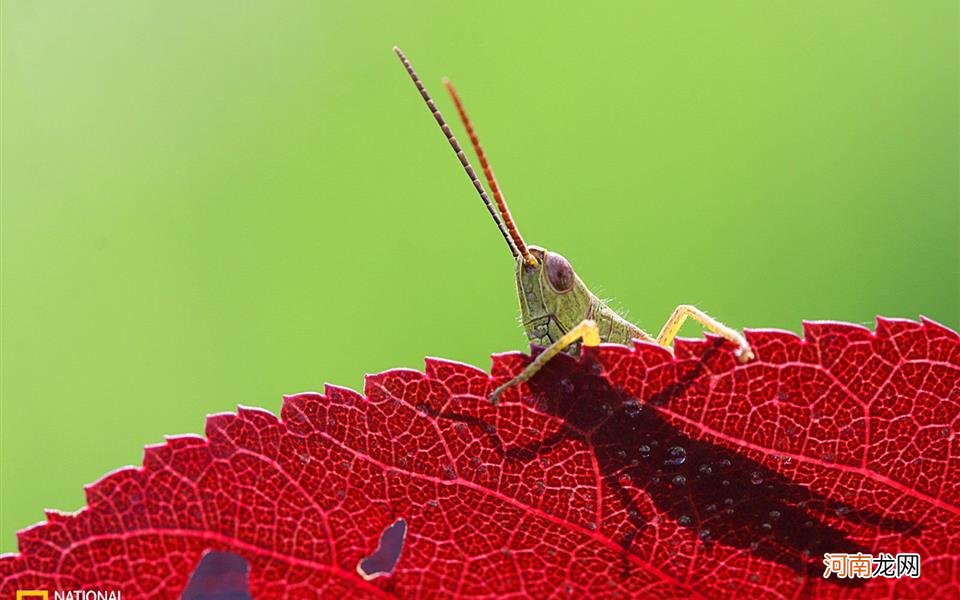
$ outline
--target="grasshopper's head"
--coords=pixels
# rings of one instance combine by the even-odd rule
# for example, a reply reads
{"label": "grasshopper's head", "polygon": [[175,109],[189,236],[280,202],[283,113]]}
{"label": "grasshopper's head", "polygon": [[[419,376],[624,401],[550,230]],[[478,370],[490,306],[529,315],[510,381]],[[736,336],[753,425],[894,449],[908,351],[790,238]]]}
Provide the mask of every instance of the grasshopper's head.
{"label": "grasshopper's head", "polygon": [[540,345],[548,345],[588,315],[593,300],[592,295],[582,280],[578,277],[567,259],[560,254],[535,246],[529,246],[528,251],[534,262],[522,256],[516,258],[516,281],[523,327],[530,341]]}

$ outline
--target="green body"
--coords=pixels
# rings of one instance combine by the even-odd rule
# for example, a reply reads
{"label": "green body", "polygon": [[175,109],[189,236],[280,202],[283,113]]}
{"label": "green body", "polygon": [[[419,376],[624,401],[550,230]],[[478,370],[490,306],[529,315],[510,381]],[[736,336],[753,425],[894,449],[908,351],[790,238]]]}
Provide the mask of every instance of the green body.
{"label": "green body", "polygon": [[[651,340],[648,334],[619,315],[589,290],[563,256],[532,245],[529,251],[537,258],[538,264],[531,266],[521,257],[516,258],[516,280],[523,327],[531,343],[542,346],[547,346],[556,341],[565,333],[585,319],[593,319],[598,325],[601,341],[629,345],[633,339]],[[563,270],[569,285],[555,286],[550,275],[551,270],[555,273]],[[579,344],[569,347],[567,351],[574,354],[579,351]]]}

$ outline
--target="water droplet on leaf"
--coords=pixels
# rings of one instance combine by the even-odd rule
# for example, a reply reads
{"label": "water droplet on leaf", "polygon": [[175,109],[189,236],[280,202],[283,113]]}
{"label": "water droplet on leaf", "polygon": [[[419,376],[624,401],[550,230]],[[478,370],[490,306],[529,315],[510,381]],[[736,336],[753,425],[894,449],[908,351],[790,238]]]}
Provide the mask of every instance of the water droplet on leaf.
{"label": "water droplet on leaf", "polygon": [[682,465],[686,459],[686,450],[680,446],[671,446],[667,452],[667,458],[664,462],[665,465],[676,466]]}

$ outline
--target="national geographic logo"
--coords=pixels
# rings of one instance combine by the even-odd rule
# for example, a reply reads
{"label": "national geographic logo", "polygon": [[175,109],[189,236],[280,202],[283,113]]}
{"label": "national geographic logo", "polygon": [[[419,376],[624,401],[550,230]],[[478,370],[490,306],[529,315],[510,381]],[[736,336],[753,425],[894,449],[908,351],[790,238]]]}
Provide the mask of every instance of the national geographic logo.
{"label": "national geographic logo", "polygon": [[[53,600],[122,600],[121,592],[116,590],[53,590]],[[16,600],[51,600],[49,590],[17,590]]]}

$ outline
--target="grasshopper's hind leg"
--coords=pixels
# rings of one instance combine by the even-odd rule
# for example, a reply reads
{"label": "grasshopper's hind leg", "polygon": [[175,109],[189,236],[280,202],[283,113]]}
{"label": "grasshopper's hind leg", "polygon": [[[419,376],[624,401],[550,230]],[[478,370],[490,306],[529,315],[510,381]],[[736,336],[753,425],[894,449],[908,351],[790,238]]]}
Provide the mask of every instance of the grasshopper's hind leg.
{"label": "grasshopper's hind leg", "polygon": [[530,379],[549,361],[570,346],[580,341],[586,346],[597,346],[601,343],[599,329],[595,321],[587,319],[582,321],[545,349],[519,374],[495,389],[489,397],[490,402],[495,405],[499,402],[500,395],[508,389]]}
{"label": "grasshopper's hind leg", "polygon": [[657,343],[665,347],[669,347],[687,318],[692,318],[710,331],[719,335],[726,339],[736,343],[739,347],[738,359],[742,362],[746,362],[754,358],[754,354],[742,334],[718,321],[692,305],[679,305],[664,325],[657,337]]}

